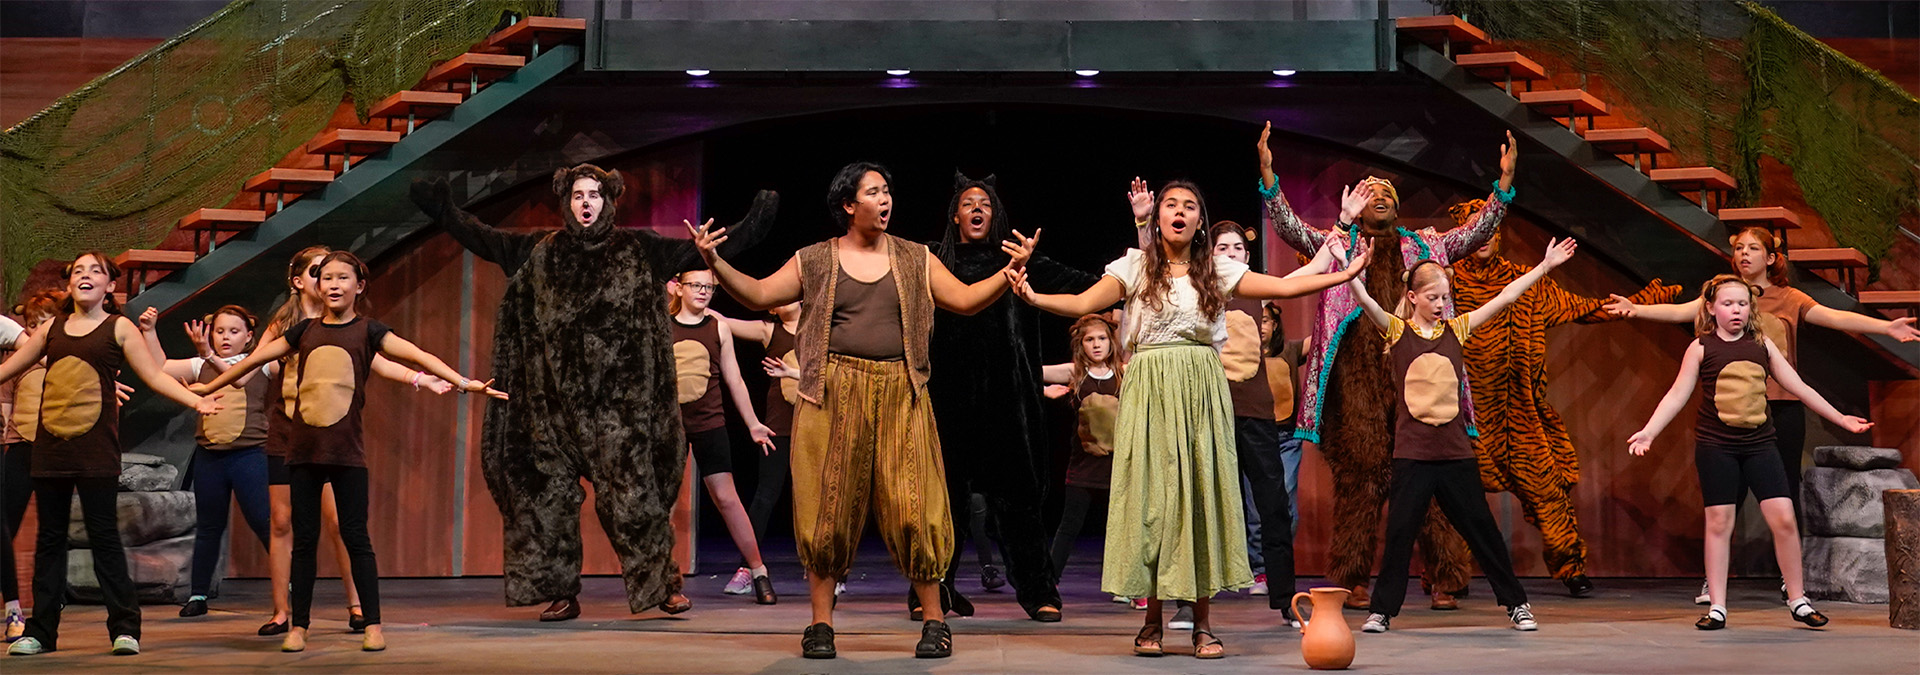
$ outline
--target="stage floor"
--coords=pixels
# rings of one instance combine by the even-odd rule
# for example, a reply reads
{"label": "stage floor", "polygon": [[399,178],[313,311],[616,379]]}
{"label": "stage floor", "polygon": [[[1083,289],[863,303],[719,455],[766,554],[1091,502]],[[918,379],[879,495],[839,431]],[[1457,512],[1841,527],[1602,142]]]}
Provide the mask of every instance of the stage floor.
{"label": "stage floor", "polygon": [[[863,552],[837,614],[839,660],[811,662],[798,657],[799,633],[809,620],[804,587],[789,547],[770,561],[782,602],[769,608],[719,592],[728,575],[703,575],[687,579],[695,610],[672,618],[655,611],[629,616],[616,578],[587,579],[581,619],[560,623],[538,623],[538,608],[503,608],[499,578],[382,580],[389,650],[375,654],[358,652],[359,636],[348,635],[338,581],[321,580],[310,648],[302,654],[278,653],[279,639],[253,635],[267,617],[264,581],[228,581],[208,616],[181,620],[174,606],[146,606],[142,655],[110,657],[100,606],[73,606],[67,611],[62,651],[31,657],[5,657],[0,666],[6,673],[155,671],[210,672],[257,670],[324,672],[490,673],[601,672],[688,673],[1260,673],[1303,669],[1297,632],[1282,628],[1263,598],[1235,594],[1215,601],[1215,629],[1229,651],[1224,661],[1191,659],[1185,632],[1168,632],[1169,656],[1143,659],[1128,652],[1142,616],[1098,592],[1097,550],[1084,545],[1062,584],[1067,620],[1053,625],[1028,621],[1009,592],[982,592],[976,575],[961,585],[980,610],[975,617],[952,619],[957,653],[944,661],[911,658],[919,626],[907,620],[903,604],[905,586],[876,545]],[[1833,622],[1823,630],[1807,629],[1789,619],[1773,583],[1758,579],[1735,582],[1729,629],[1702,633],[1691,626],[1702,610],[1690,604],[1697,581],[1601,579],[1593,598],[1574,600],[1550,578],[1525,582],[1542,626],[1535,634],[1514,632],[1481,579],[1459,612],[1429,612],[1417,588],[1389,634],[1359,634],[1362,613],[1346,612],[1359,646],[1353,669],[1361,672],[1911,673],[1920,667],[1920,633],[1890,629],[1885,605],[1819,604]],[[708,561],[727,561],[718,547],[702,547]]]}

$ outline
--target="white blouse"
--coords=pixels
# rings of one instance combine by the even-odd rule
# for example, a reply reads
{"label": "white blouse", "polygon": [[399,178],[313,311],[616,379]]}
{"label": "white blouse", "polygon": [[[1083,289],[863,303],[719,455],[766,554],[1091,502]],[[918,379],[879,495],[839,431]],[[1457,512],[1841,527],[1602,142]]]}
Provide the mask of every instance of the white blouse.
{"label": "white blouse", "polygon": [[[1170,279],[1166,297],[1157,311],[1137,293],[1145,263],[1144,253],[1138,249],[1129,249],[1123,257],[1105,267],[1105,275],[1113,277],[1122,284],[1127,299],[1125,306],[1127,326],[1123,330],[1122,344],[1132,349],[1138,346],[1188,341],[1210,344],[1218,351],[1227,339],[1224,311],[1214,317],[1204,317],[1200,314],[1198,293],[1186,275]],[[1250,270],[1247,265],[1223,256],[1214,256],[1212,260],[1220,290],[1230,298],[1241,279]]]}

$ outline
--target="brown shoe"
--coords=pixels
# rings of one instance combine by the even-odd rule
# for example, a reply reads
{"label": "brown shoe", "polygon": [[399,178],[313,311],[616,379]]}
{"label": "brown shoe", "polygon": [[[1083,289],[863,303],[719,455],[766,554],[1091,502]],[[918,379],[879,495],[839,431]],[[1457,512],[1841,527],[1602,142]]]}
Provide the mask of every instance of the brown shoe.
{"label": "brown shoe", "polygon": [[1431,597],[1431,609],[1439,611],[1459,610],[1459,604],[1452,594],[1442,592],[1436,592]]}
{"label": "brown shoe", "polygon": [[570,620],[579,617],[580,611],[576,598],[570,597],[553,601],[539,616],[540,621],[546,622]]}
{"label": "brown shoe", "polygon": [[1344,603],[1345,608],[1358,610],[1370,608],[1370,595],[1366,585],[1362,584],[1353,587],[1351,593]]}
{"label": "brown shoe", "polygon": [[675,615],[689,611],[693,606],[693,602],[689,598],[682,594],[676,593],[667,600],[658,606],[665,613],[671,615]]}

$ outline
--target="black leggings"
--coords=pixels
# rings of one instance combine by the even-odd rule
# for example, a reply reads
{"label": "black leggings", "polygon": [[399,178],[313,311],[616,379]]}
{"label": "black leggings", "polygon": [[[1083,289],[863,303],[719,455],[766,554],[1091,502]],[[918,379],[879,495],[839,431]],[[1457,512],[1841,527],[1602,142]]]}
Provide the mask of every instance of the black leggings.
{"label": "black leggings", "polygon": [[68,563],[70,504],[77,491],[96,577],[107,609],[108,640],[124,635],[138,639],[141,634],[141,613],[118,530],[117,513],[118,477],[81,478],[39,477],[34,480],[39,521],[33,583],[34,611],[26,626],[25,637],[36,638],[47,650],[57,649],[59,624],[68,589]]}
{"label": "black leggings", "polygon": [[1077,539],[1083,530],[1087,516],[1096,500],[1103,510],[1107,507],[1108,490],[1082,487],[1069,484],[1065,486],[1060,522],[1051,545],[1051,556],[1054,566],[1054,577],[1056,585],[1061,578]]}
{"label": "black leggings", "polygon": [[33,490],[30,461],[32,442],[19,442],[6,445],[4,458],[0,458],[0,588],[7,602],[17,601],[21,598],[13,545],[14,537],[23,521]]}
{"label": "black leggings", "polygon": [[771,516],[780,499],[787,490],[790,471],[791,436],[774,436],[774,449],[759,459],[757,469],[756,489],[749,503],[747,511],[757,541],[764,541]]}
{"label": "black leggings", "polygon": [[1435,502],[1462,537],[1493,588],[1497,602],[1509,608],[1527,603],[1527,597],[1513,570],[1507,545],[1487,504],[1476,459],[1428,461],[1393,458],[1384,548],[1378,580],[1372,594],[1370,612],[1394,617],[1399,613],[1407,592],[1412,549],[1428,513],[1429,504]]}
{"label": "black leggings", "polygon": [[349,553],[350,572],[360,598],[362,615],[368,625],[381,624],[377,566],[367,527],[368,471],[363,467],[317,464],[297,464],[288,466],[293,538],[291,577],[291,626],[308,628],[314,582],[317,574],[316,554],[321,526],[321,502],[324,484],[332,483],[339,522],[339,533]]}
{"label": "black leggings", "polygon": [[1798,512],[1806,431],[1806,414],[1803,402],[1791,400],[1769,400],[1769,413],[1775,429],[1775,442],[1787,479],[1788,495]]}

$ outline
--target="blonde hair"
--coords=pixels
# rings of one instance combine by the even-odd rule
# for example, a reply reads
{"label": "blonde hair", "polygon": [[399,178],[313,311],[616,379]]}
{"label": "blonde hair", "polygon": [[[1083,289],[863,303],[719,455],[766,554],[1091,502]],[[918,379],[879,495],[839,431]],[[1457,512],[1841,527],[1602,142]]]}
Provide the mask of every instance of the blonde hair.
{"label": "blonde hair", "polygon": [[[1722,274],[1714,277],[1703,285],[1701,295],[1701,306],[1695,320],[1696,337],[1704,336],[1716,331],[1717,323],[1712,313],[1715,297],[1722,286],[1735,285],[1745,288],[1749,293],[1751,312],[1757,315],[1757,302],[1762,290],[1746,282],[1735,274]],[[1761,337],[1757,321],[1751,319],[1742,326],[1743,336],[1759,341]]]}
{"label": "blonde hair", "polygon": [[[1400,274],[1405,290],[1392,313],[1403,320],[1410,320],[1412,308],[1405,295],[1431,284],[1435,275],[1442,280],[1450,282],[1450,278],[1447,276],[1445,266],[1433,259],[1422,259],[1415,262],[1413,266]],[[1434,272],[1422,274],[1422,269],[1432,265]]]}
{"label": "blonde hair", "polygon": [[[676,315],[680,313],[683,301],[679,292],[668,294],[668,307],[670,315]],[[712,273],[706,268],[700,268],[687,270],[673,276],[672,281],[679,285],[684,285],[687,275],[697,272],[707,272]]]}

